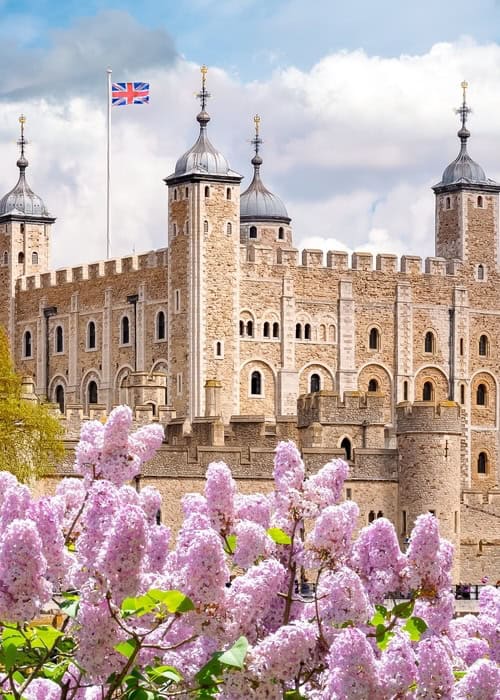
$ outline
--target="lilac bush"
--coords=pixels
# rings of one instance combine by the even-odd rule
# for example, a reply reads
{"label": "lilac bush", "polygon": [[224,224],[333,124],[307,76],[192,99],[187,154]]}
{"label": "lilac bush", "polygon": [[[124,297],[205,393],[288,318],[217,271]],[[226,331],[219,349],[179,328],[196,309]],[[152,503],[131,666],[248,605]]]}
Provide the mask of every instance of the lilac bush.
{"label": "lilac bush", "polygon": [[[454,619],[454,600],[451,592],[452,545],[439,537],[438,521],[430,514],[418,516],[407,552],[401,552],[393,525],[383,517],[358,532],[359,509],[353,501],[340,501],[349,467],[335,459],[310,477],[293,442],[277,445],[272,494],[241,494],[228,466],[220,462],[208,466],[204,494],[187,494],[182,501],[183,522],[175,536],[157,519],[162,497],[149,485],[138,493],[129,484],[159,447],[164,436],[160,425],[150,425],[131,433],[132,414],[124,405],[114,410],[104,425],[96,421],[86,423],[76,452],[75,477],[61,480],[53,497],[35,498],[9,474],[0,473],[0,695],[7,700],[153,700],[163,698],[219,698],[223,700],[301,700],[500,699],[500,591],[490,586],[481,591],[478,614]],[[305,576],[314,583],[312,591],[303,596],[300,584]]]}

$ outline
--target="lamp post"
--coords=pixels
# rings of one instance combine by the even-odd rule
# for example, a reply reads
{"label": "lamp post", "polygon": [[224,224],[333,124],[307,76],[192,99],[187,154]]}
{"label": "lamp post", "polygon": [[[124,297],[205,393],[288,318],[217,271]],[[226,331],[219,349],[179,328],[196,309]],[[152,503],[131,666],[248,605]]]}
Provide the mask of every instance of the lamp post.
{"label": "lamp post", "polygon": [[45,391],[47,402],[49,399],[49,372],[50,368],[49,353],[49,319],[57,314],[57,307],[53,306],[43,308],[43,313],[45,320],[45,368],[46,378],[45,385]]}
{"label": "lamp post", "polygon": [[139,299],[138,294],[127,295],[127,303],[132,304],[134,308],[134,370],[137,371],[137,303]]}

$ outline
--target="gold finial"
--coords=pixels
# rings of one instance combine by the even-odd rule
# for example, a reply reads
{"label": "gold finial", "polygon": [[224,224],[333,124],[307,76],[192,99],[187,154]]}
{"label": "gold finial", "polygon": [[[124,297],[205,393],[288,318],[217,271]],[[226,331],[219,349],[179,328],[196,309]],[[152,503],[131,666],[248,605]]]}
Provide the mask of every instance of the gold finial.
{"label": "gold finial", "polygon": [[257,113],[254,117],[255,131],[257,137],[259,134],[259,130],[261,118],[260,117]]}
{"label": "gold finial", "polygon": [[206,79],[206,75],[208,71],[208,69],[206,65],[202,65],[200,68],[200,71],[202,75],[202,82],[204,86]]}
{"label": "gold finial", "polygon": [[206,106],[206,102],[210,95],[206,89],[206,76],[208,69],[205,64],[200,67],[200,71],[202,76],[202,84],[201,91],[197,95],[198,99],[200,99],[202,111],[205,111]]}
{"label": "gold finial", "polygon": [[466,98],[466,92],[468,88],[468,82],[464,80],[464,81],[461,82],[461,87],[463,91],[463,100],[465,104]]}
{"label": "gold finial", "polygon": [[19,123],[23,125],[26,123],[26,119],[25,115],[21,114],[19,117]]}

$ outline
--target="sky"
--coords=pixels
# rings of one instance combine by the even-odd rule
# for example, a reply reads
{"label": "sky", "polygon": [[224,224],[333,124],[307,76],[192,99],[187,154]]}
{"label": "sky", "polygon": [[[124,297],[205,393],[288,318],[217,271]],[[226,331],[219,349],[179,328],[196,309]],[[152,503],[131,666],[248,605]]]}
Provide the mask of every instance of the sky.
{"label": "sky", "polygon": [[431,188],[458,152],[456,107],[461,103],[460,81],[469,81],[468,100],[471,107],[469,152],[493,180],[500,177],[500,0],[453,1],[363,0],[181,0],[106,1],[94,0],[0,0],[0,56],[3,78],[0,88],[0,194],[15,185],[19,113],[26,114],[28,181],[57,219],[52,236],[52,266],[59,267],[102,259],[105,255],[106,67],[111,66],[115,81],[150,81],[151,104],[112,109],[112,256],[165,247],[167,207],[163,178],[173,172],[176,160],[196,141],[200,64],[208,64],[210,140],[243,176],[242,190],[251,182],[253,114],[261,115],[263,181],[284,201],[292,220],[296,247],[434,255],[434,200]]}

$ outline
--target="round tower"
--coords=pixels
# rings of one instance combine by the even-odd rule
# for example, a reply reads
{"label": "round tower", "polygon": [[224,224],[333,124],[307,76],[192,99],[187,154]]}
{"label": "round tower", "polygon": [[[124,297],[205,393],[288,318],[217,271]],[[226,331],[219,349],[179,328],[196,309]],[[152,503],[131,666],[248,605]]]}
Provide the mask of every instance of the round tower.
{"label": "round tower", "polygon": [[458,581],[460,566],[460,513],[461,449],[462,427],[459,404],[452,401],[443,401],[436,405],[430,402],[400,403],[396,408],[399,461],[399,518],[398,531],[402,541],[409,535],[417,516],[430,511],[438,518],[441,536],[451,541],[455,547],[453,574],[454,581]]}

